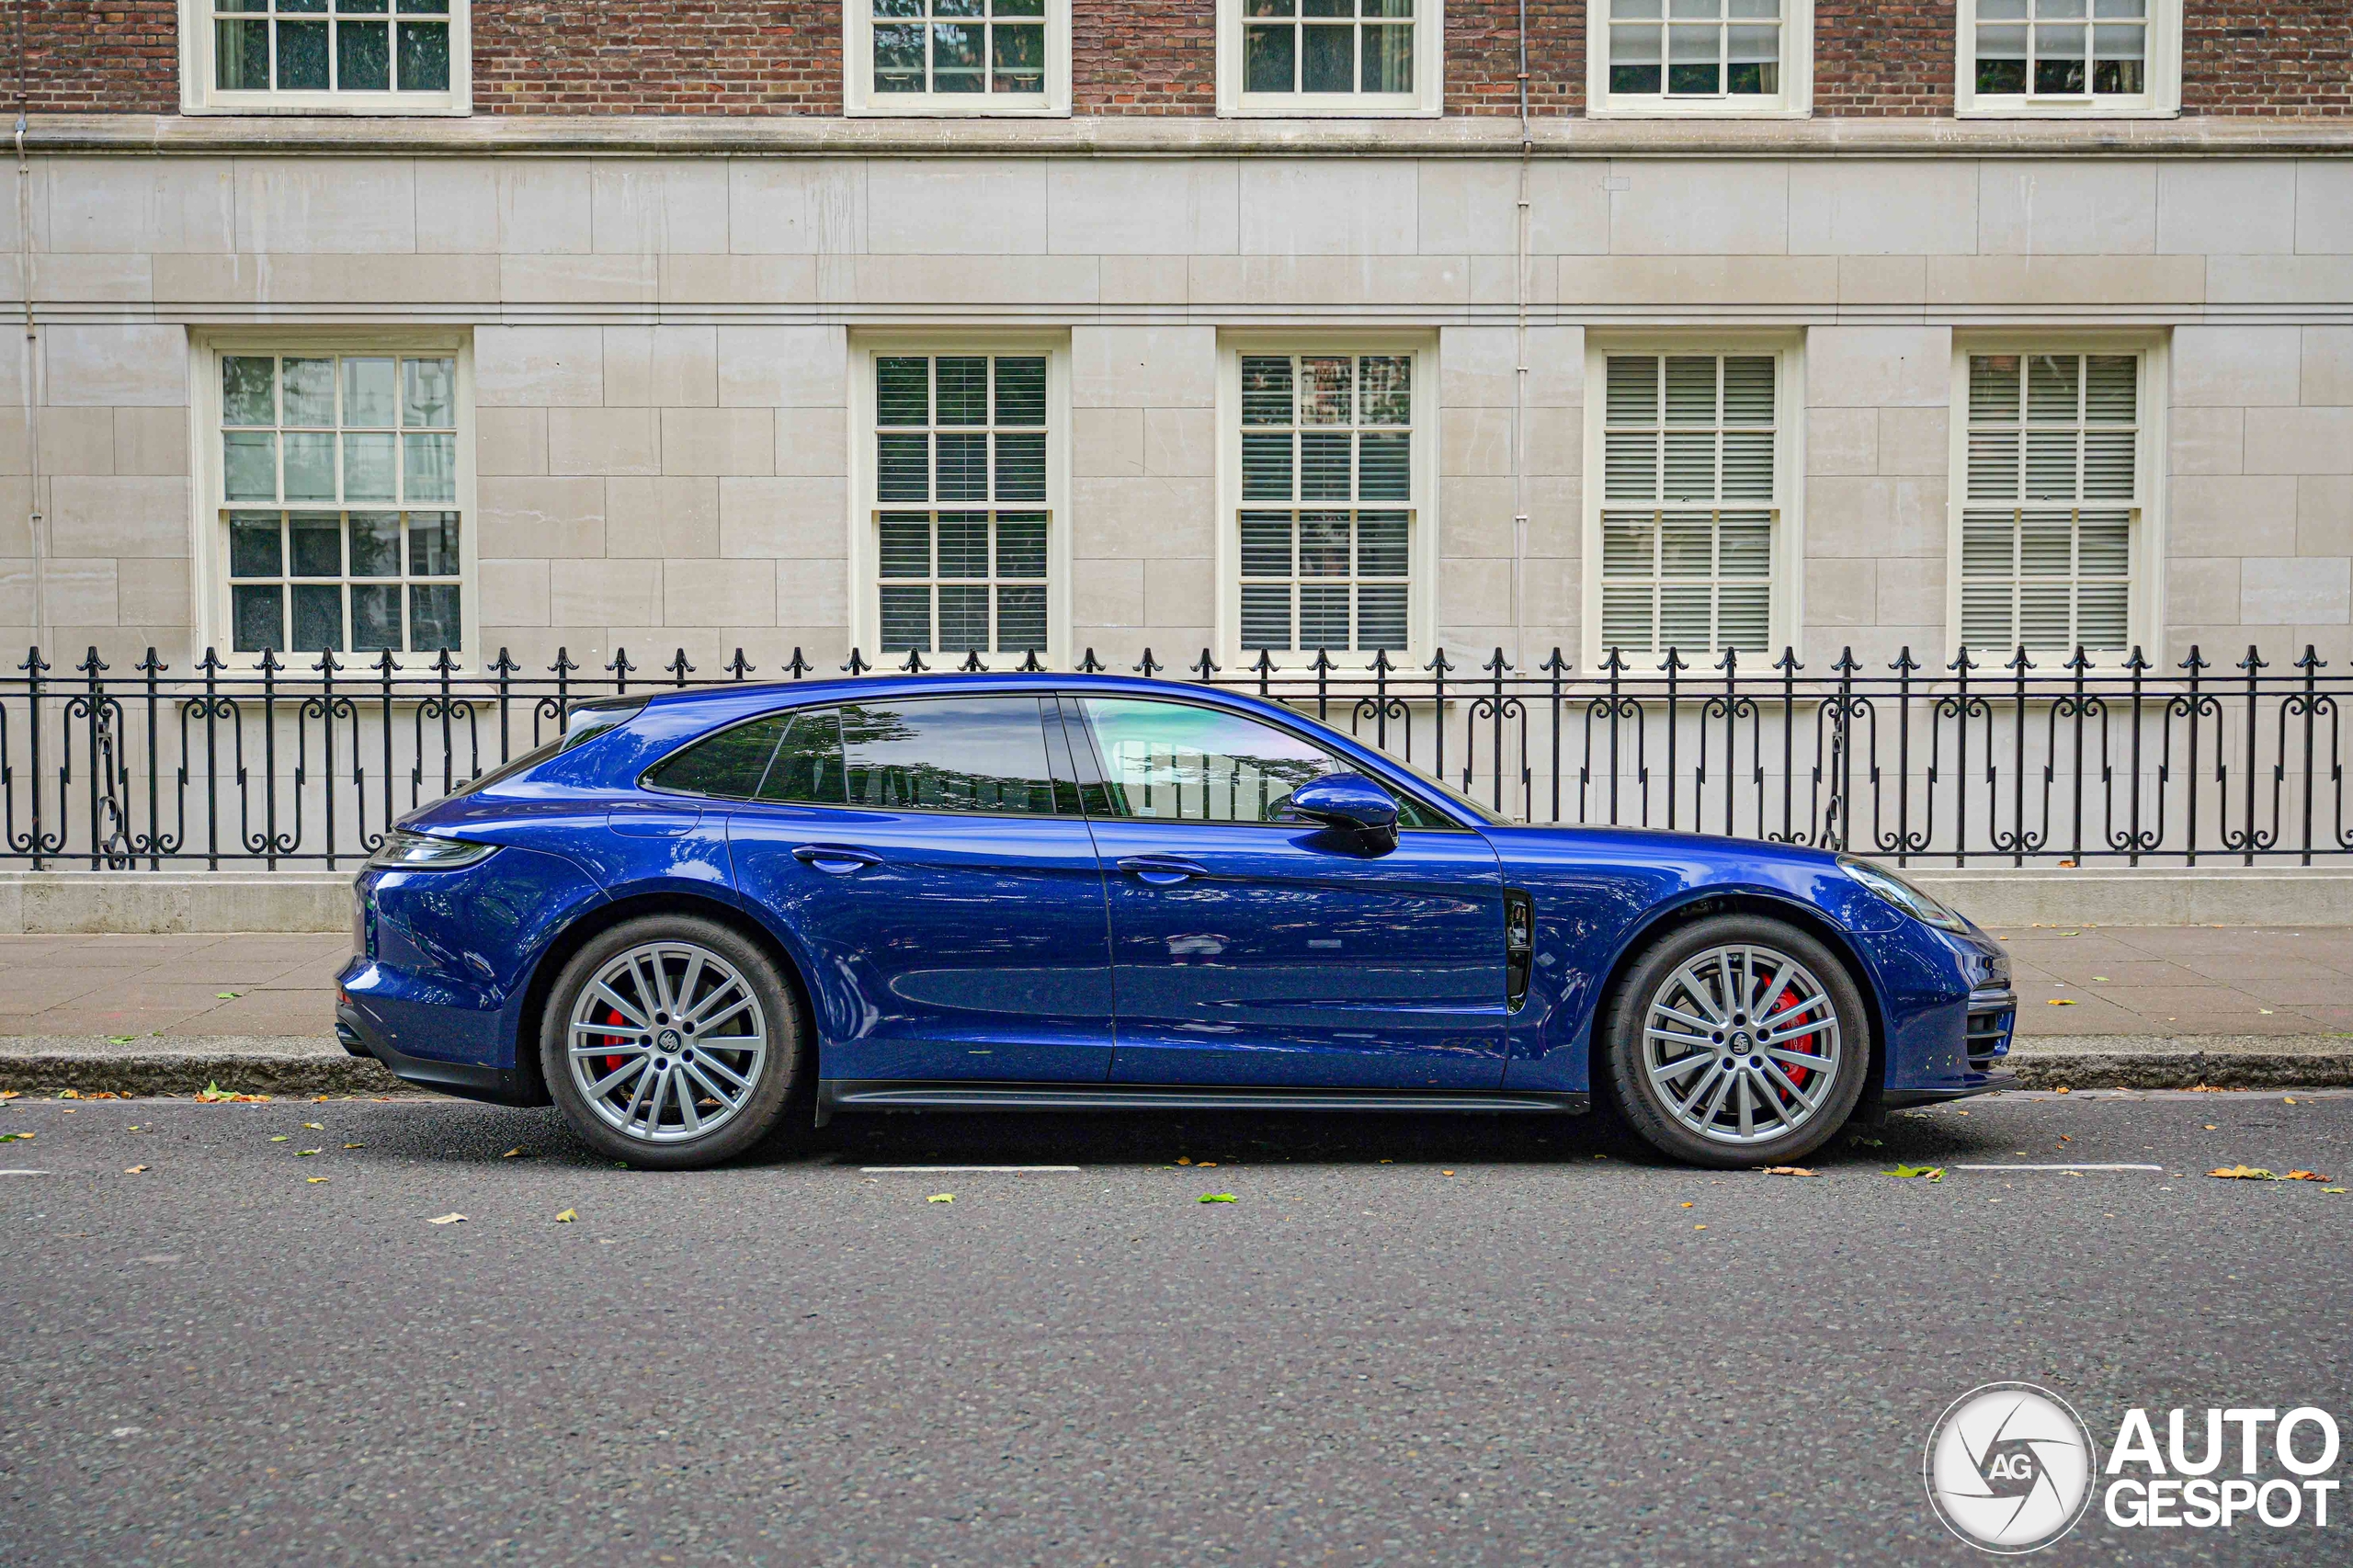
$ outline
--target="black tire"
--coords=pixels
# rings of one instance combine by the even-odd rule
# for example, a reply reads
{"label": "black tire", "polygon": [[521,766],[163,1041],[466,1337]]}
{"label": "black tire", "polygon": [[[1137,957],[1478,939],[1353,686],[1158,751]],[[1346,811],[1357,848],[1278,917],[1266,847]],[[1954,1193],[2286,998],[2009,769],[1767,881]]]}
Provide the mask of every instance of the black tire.
{"label": "black tire", "polygon": [[[1613,989],[1604,1019],[1607,1085],[1632,1131],[1661,1153],[1680,1162],[1713,1168],[1736,1169],[1792,1163],[1824,1145],[1845,1126],[1867,1082],[1873,1041],[1869,1011],[1847,962],[1821,940],[1790,923],[1760,915],[1734,913],[1710,916],[1667,933],[1641,954]],[[1806,1069],[1784,1060],[1824,1033],[1811,1004],[1783,1028],[1816,1031],[1773,1052],[1770,1040],[1756,1040],[1750,1018],[1736,1000],[1722,1028],[1692,1036],[1689,1051],[1661,1043],[1662,1063],[1648,1061],[1646,1033],[1654,1004],[1692,999],[1681,977],[1686,965],[1713,950],[1750,949],[1800,965],[1786,985],[1738,960],[1728,960],[1723,973],[1732,988],[1710,993],[1714,1001],[1753,994],[1768,1007],[1798,994],[1803,979],[1815,983],[1802,994],[1823,997],[1835,1022],[1836,1061],[1829,1068]],[[1784,1131],[1759,1126],[1753,1140],[1738,1141],[1738,1127],[1722,1124],[1746,1109],[1762,1114],[1768,1107]],[[1675,1102],[1687,1086],[1698,1096],[1721,1079],[1726,1084],[1724,1109]],[[1814,1083],[1817,1074],[1829,1078],[1826,1091]],[[1689,1124],[1699,1115],[1711,1131]]]}
{"label": "black tire", "polygon": [[[665,914],[631,919],[590,939],[564,966],[550,994],[540,1036],[542,1068],[551,1096],[574,1133],[602,1154],[633,1166],[666,1170],[701,1169],[743,1155],[779,1131],[784,1112],[803,1083],[807,1033],[792,990],[762,946],[724,924],[698,915]],[[680,1040],[669,1026],[645,1034],[671,1037],[660,1049],[624,1043],[615,1049],[652,1058],[638,1073],[647,1085],[670,1083],[672,1097],[626,1123],[634,1130],[641,1119],[654,1131],[626,1131],[613,1119],[614,1105],[606,1099],[604,1114],[592,1107],[589,1088],[575,1078],[569,1048],[575,1011],[593,979],[621,956],[657,944],[676,944],[680,959],[699,950],[731,967],[756,1006],[765,1050],[755,1064],[750,1051],[731,1049],[723,1033]],[[720,1106],[727,1114],[706,1132],[688,1133],[682,1121],[689,1107]],[[706,958],[701,971],[688,970],[653,983],[666,984],[698,976],[708,985],[714,971]],[[593,1057],[584,1072],[627,1066],[634,1055]],[[744,1068],[748,1089],[735,1090],[717,1070],[731,1063]],[[704,1085],[741,1095],[733,1107],[702,1092]],[[629,1028],[619,1008],[605,1011],[616,1028]],[[691,1077],[699,1046],[708,1076]],[[676,1129],[665,1124],[671,1114],[680,1119]]]}

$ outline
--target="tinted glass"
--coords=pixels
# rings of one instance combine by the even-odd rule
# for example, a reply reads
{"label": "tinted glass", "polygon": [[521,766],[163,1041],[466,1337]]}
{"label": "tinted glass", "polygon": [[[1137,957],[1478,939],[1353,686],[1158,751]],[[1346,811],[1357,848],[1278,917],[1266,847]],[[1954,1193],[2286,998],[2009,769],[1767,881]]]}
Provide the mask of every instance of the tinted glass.
{"label": "tinted glass", "polygon": [[646,782],[658,789],[733,799],[751,799],[756,794],[779,739],[793,718],[790,713],[780,713],[736,725],[709,737],[660,764],[647,775]]}
{"label": "tinted glass", "polygon": [[827,708],[803,710],[794,716],[758,790],[757,799],[770,802],[839,805],[847,804],[843,768],[840,710]]}
{"label": "tinted glass", "polygon": [[583,703],[573,708],[564,733],[451,790],[452,797],[472,793],[522,773],[564,752],[574,749],[597,736],[631,721],[642,708],[643,700],[619,699],[599,703]]}
{"label": "tinted glass", "polygon": [[1055,792],[1047,759],[1038,699],[1028,697],[927,699],[849,705],[840,710],[843,761],[849,804],[883,809],[1051,815],[1055,809]]}
{"label": "tinted glass", "polygon": [[[1088,699],[1082,705],[1097,751],[1110,816],[1233,823],[1286,823],[1289,799],[1297,787],[1329,774],[1359,772],[1356,766],[1290,733],[1244,716],[1187,704],[1143,699]],[[1400,827],[1445,827],[1440,819],[1400,797]]]}

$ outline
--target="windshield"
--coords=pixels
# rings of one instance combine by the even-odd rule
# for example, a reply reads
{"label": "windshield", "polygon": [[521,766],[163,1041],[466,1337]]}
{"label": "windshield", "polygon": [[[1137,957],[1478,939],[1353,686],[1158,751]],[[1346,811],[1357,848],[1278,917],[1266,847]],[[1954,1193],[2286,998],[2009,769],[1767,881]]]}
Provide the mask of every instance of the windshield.
{"label": "windshield", "polygon": [[1517,825],[1515,819],[1500,814],[1489,806],[1409,765],[1401,765],[1420,783],[1438,792],[1450,803],[1487,825]]}
{"label": "windshield", "polygon": [[571,712],[568,727],[563,734],[451,790],[451,798],[469,795],[524,772],[564,752],[570,751],[633,718],[643,708],[643,699],[610,699],[577,705]]}

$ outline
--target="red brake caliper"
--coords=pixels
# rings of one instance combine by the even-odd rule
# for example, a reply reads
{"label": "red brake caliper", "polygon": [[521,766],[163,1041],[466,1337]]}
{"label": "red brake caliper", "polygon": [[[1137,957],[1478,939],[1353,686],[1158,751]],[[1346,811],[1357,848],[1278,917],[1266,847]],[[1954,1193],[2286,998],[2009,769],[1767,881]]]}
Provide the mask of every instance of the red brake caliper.
{"label": "red brake caliper", "polygon": [[[1785,1062],[1780,1065],[1793,1085],[1802,1088],[1809,1080],[1812,1069]],[[1792,986],[1785,990],[1773,1005],[1771,1013],[1779,1013],[1796,1005],[1800,998]]]}
{"label": "red brake caliper", "polygon": [[[626,1020],[621,1013],[608,1005],[605,1011],[605,1016],[597,1021],[608,1025],[625,1024]],[[608,1074],[619,1070],[623,1064],[625,1059],[618,1055],[608,1055],[604,1058],[604,1071]],[[608,1037],[607,1045],[612,1045],[621,1043],[617,1037]]]}

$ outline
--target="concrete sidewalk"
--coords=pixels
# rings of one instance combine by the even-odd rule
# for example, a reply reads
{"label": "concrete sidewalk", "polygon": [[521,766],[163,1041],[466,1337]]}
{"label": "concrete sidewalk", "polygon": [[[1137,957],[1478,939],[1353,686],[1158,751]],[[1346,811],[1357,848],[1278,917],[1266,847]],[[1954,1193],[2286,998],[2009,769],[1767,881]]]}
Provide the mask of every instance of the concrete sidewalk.
{"label": "concrete sidewalk", "polygon": [[[388,1093],[396,1083],[373,1063],[351,1060],[332,1038],[332,978],[350,949],[343,934],[0,936],[0,1088],[186,1093],[213,1081],[255,1093]],[[2353,1085],[2353,927],[2078,927],[1996,930],[2013,953],[2021,1004],[2015,1068],[2028,1086],[2159,1087]]]}

